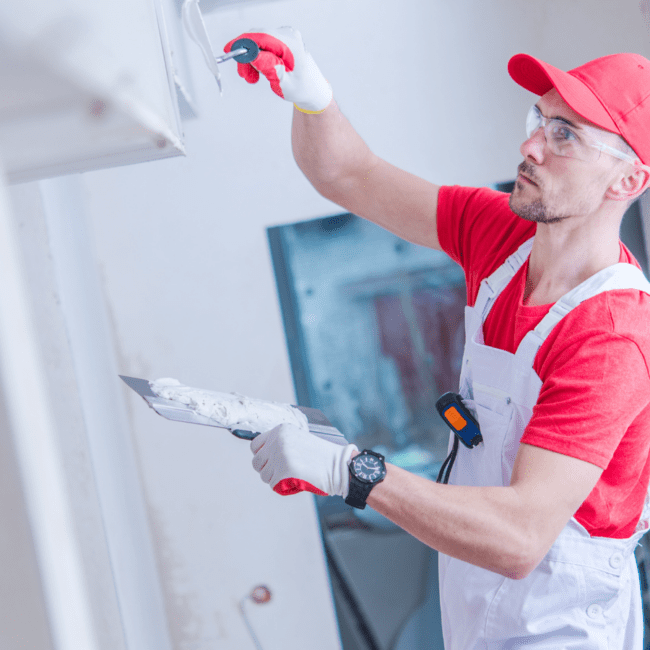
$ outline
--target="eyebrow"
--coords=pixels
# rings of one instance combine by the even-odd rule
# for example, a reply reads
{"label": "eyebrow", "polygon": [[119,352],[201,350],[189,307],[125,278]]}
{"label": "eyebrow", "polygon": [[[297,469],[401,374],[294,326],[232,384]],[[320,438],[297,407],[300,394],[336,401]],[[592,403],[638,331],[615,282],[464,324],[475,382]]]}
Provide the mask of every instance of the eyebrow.
{"label": "eyebrow", "polygon": [[[564,117],[558,115],[546,119],[555,119],[563,122],[567,124],[577,130],[582,128],[581,127],[581,126],[576,124],[572,122],[568,119]],[[535,105],[539,112],[543,115],[542,111],[538,104],[535,104]]]}

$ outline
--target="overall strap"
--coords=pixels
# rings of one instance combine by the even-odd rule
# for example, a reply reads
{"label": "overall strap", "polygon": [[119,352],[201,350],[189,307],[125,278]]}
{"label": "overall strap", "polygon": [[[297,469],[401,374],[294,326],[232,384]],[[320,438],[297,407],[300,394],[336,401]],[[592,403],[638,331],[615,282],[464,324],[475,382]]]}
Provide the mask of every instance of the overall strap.
{"label": "overall strap", "polygon": [[542,344],[552,330],[560,321],[565,316],[582,302],[605,291],[620,289],[635,289],[650,294],[650,283],[638,267],[625,263],[618,263],[598,272],[560,298],[551,308],[547,314],[536,327],[525,335],[518,348],[516,354],[528,367],[532,367],[537,353]]}
{"label": "overall strap", "polygon": [[528,257],[532,249],[534,237],[526,241],[518,248],[516,252],[509,256],[502,265],[487,278],[482,279],[474,308],[481,316],[481,322],[484,323],[496,299],[521,267]]}

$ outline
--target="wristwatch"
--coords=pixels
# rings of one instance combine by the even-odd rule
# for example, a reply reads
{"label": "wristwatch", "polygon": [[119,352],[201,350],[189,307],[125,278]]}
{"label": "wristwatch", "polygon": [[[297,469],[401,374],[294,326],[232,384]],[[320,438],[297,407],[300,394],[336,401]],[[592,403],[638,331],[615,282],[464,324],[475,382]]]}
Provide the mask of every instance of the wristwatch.
{"label": "wristwatch", "polygon": [[351,460],[348,465],[350,474],[349,487],[349,492],[347,497],[345,503],[359,509],[364,509],[366,506],[366,500],[374,486],[383,481],[386,475],[386,469],[384,456],[374,451],[365,449]]}

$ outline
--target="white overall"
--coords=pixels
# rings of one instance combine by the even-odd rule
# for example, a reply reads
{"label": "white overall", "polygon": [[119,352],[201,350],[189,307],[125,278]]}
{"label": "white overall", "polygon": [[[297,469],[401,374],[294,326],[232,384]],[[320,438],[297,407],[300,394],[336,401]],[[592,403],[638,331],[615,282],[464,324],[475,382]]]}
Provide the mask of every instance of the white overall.
{"label": "white overall", "polygon": [[[642,609],[638,571],[633,550],[649,526],[650,498],[647,494],[642,517],[633,536],[627,540],[593,537],[572,517],[538,567],[523,580],[514,580],[439,553],[440,592],[445,650],[502,650],[520,648],[539,650],[641,650],[643,637]],[[585,299],[607,290],[633,288],[650,294],[650,284],[639,269],[629,264],[620,263],[599,272],[565,295],[556,303],[535,329],[526,334],[515,354],[484,345],[482,326],[497,297],[527,258],[533,246],[531,238],[496,271],[481,283],[475,307],[466,307],[466,342],[459,392],[476,411],[484,441],[471,450],[461,445],[448,483],[481,486],[508,486],[520,440],[538,397],[542,383],[532,366],[536,353],[550,331],[567,313]]]}

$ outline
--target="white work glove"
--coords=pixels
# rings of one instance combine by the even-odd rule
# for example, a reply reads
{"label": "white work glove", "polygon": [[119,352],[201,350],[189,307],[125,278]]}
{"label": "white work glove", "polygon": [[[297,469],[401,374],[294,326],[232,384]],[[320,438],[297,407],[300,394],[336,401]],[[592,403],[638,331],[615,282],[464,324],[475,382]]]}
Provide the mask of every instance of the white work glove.
{"label": "white work glove", "polygon": [[252,464],[264,482],[270,485],[275,492],[283,496],[308,491],[322,496],[331,495],[348,496],[349,488],[349,473],[348,464],[353,453],[359,450],[353,443],[343,446],[329,442],[312,434],[306,429],[290,424],[282,424],[255,437],[251,443],[251,449],[254,454]]}
{"label": "white work glove", "polygon": [[297,109],[306,113],[319,113],[325,110],[332,100],[333,95],[331,87],[318,68],[310,54],[306,52],[300,33],[289,26],[271,30],[247,32],[230,41],[224,48],[225,53],[231,51],[233,42],[241,38],[248,38],[256,42],[260,50],[256,59],[249,63],[237,63],[239,75],[252,84],[257,82],[261,73],[268,79],[274,92],[287,101],[293,102]]}

